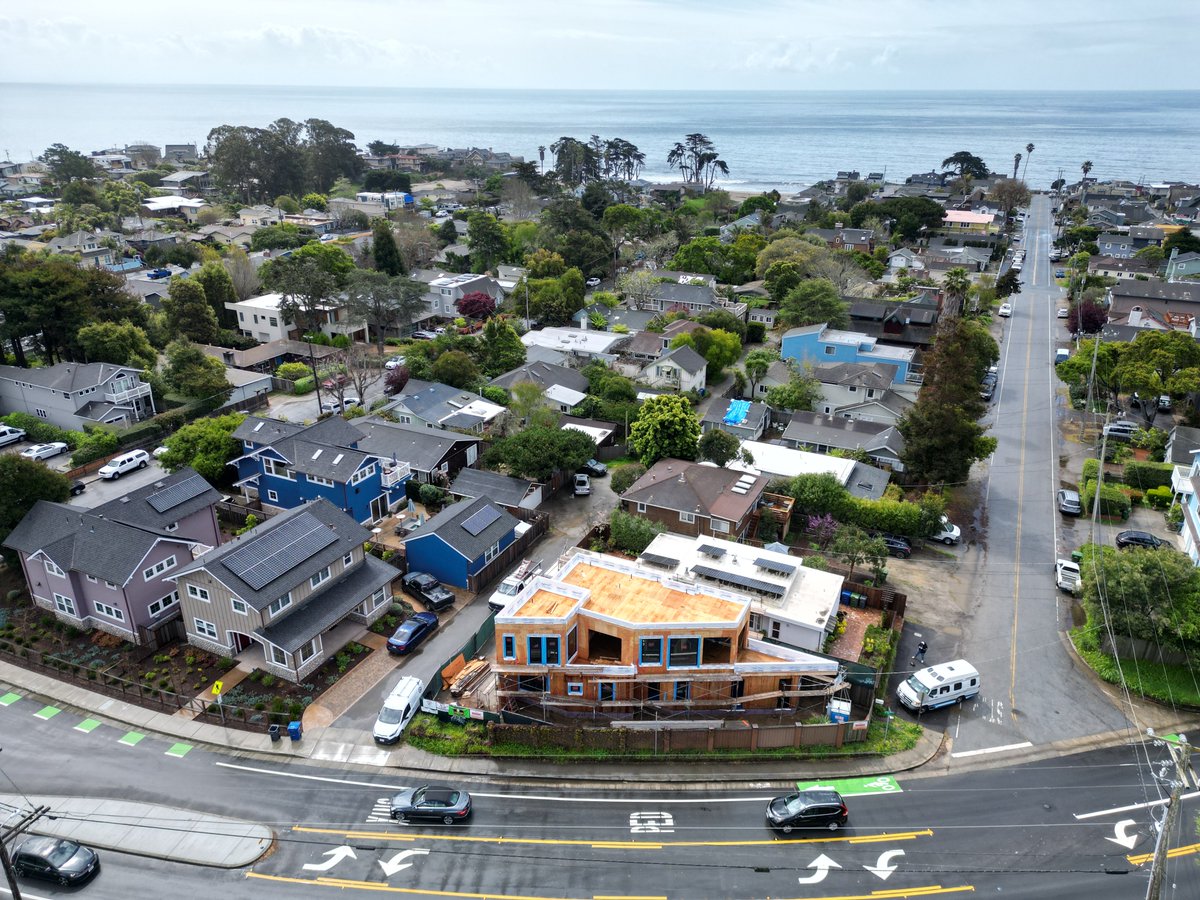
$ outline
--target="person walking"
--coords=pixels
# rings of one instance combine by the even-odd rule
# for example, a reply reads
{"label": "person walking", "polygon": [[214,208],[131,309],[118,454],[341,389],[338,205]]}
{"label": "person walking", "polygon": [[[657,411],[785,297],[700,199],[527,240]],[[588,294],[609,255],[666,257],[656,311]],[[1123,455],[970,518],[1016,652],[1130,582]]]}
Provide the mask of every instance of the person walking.
{"label": "person walking", "polygon": [[929,645],[923,640],[918,644],[915,654],[910,660],[910,664],[918,662],[923,664],[925,660],[925,655]]}

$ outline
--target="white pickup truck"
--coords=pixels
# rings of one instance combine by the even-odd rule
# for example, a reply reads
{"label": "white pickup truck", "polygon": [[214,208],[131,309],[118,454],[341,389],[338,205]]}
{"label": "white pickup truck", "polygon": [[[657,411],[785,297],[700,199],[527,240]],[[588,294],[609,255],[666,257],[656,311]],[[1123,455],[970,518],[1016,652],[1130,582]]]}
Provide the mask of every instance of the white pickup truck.
{"label": "white pickup truck", "polygon": [[1081,584],[1081,572],[1078,564],[1072,560],[1058,559],[1055,564],[1056,584],[1059,589],[1072,594],[1077,593]]}
{"label": "white pickup truck", "polygon": [[542,570],[542,563],[527,559],[523,561],[514,572],[504,579],[497,589],[488,600],[489,609],[499,612],[519,594]]}

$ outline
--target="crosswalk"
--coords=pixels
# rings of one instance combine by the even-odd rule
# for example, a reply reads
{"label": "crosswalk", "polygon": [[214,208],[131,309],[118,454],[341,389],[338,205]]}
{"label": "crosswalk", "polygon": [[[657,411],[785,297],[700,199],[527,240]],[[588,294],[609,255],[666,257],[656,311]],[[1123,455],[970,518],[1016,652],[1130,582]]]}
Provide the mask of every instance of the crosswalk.
{"label": "crosswalk", "polygon": [[391,809],[391,796],[376,799],[371,812],[366,818],[366,822],[371,823],[388,823],[392,822],[390,813]]}
{"label": "crosswalk", "polygon": [[[0,708],[11,709],[17,716],[25,712],[33,717],[48,722],[63,714],[63,719],[57,721],[73,721],[73,715],[51,704],[41,705],[39,701],[11,691],[0,695]],[[90,735],[96,734],[106,739],[111,739],[124,746],[136,747],[144,741],[147,735],[133,730],[123,731],[119,726],[106,724],[102,720],[89,716],[76,721],[71,726],[74,730]],[[178,759],[185,758],[194,747],[188,743],[173,742],[163,754]]]}

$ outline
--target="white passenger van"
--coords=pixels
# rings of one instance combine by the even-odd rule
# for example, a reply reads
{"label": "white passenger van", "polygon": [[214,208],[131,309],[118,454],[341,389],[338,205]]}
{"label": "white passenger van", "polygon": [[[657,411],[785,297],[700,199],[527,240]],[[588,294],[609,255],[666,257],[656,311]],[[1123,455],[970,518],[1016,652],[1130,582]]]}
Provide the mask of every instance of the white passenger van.
{"label": "white passenger van", "polygon": [[398,741],[403,731],[421,707],[421,701],[425,688],[425,683],[419,678],[412,676],[403,676],[386,698],[373,729],[373,737],[379,744],[391,744]]}
{"label": "white passenger van", "polygon": [[897,700],[912,711],[927,711],[974,698],[979,692],[980,677],[978,671],[965,660],[960,659],[927,667],[915,673],[897,688]]}

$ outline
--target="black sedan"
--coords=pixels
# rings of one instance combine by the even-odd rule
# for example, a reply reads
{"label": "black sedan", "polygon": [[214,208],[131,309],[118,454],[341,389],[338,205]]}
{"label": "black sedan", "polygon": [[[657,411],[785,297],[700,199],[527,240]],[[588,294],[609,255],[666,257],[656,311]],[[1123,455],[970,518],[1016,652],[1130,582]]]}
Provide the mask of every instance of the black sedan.
{"label": "black sedan", "polygon": [[70,496],[78,496],[85,492],[86,486],[84,482],[80,480],[76,480],[71,483],[70,492]]}
{"label": "black sedan", "polygon": [[33,837],[23,842],[12,855],[12,866],[17,876],[32,877],[55,882],[65,886],[80,883],[91,878],[99,871],[100,865],[97,854],[91,849],[70,840],[47,837]]}
{"label": "black sedan", "polygon": [[472,807],[470,795],[467,791],[446,786],[434,785],[427,785],[422,787],[402,791],[394,795],[391,801],[391,818],[396,821],[403,822],[420,820],[439,821],[446,825],[464,822],[470,816]]}
{"label": "black sedan", "polygon": [[409,594],[419,599],[427,605],[431,610],[440,611],[453,605],[455,598],[454,594],[441,585],[440,581],[431,574],[423,572],[410,572],[403,577],[402,582],[403,589]]}
{"label": "black sedan", "polygon": [[877,532],[873,532],[869,536],[882,540],[886,547],[889,555],[899,558],[909,558],[912,553],[912,548],[910,543],[906,539],[889,533]]}
{"label": "black sedan", "polygon": [[390,653],[397,655],[409,653],[422,641],[438,627],[438,618],[433,612],[418,612],[402,622],[387,642],[387,648]]}
{"label": "black sedan", "polygon": [[1128,530],[1116,534],[1116,545],[1119,550],[1129,547],[1136,547],[1152,549],[1156,549],[1167,543],[1146,531]]}
{"label": "black sedan", "polygon": [[846,824],[848,817],[848,810],[840,794],[832,789],[811,789],[772,799],[767,806],[766,819],[769,827],[788,834],[795,829],[818,828],[836,829]]}
{"label": "black sedan", "polygon": [[602,477],[606,475],[608,471],[607,465],[593,458],[587,461],[577,470],[592,477]]}

